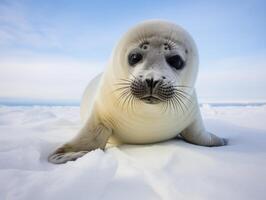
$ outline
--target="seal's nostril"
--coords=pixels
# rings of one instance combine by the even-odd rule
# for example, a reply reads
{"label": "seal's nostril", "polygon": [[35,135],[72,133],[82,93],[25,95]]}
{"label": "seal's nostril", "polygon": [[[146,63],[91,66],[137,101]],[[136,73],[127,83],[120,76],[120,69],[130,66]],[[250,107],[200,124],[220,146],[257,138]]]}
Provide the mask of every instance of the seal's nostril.
{"label": "seal's nostril", "polygon": [[147,86],[151,88],[152,87],[153,79],[152,77],[151,79],[147,79],[145,80],[147,85]]}
{"label": "seal's nostril", "polygon": [[154,87],[160,82],[157,80],[155,81],[153,81],[153,87]]}
{"label": "seal's nostril", "polygon": [[159,82],[159,80],[154,80],[152,77],[151,79],[147,79],[145,80],[148,87],[150,88],[154,88]]}

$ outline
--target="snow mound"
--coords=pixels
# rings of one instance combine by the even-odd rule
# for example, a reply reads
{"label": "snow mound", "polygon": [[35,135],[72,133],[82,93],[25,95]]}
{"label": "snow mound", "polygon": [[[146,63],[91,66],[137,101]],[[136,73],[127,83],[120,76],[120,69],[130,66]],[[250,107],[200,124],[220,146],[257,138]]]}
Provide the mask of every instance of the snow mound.
{"label": "snow mound", "polygon": [[200,199],[213,199],[217,200],[232,199],[266,199],[265,187],[266,179],[266,106],[214,107],[210,105],[204,105],[201,109],[207,129],[212,132],[222,137],[229,138],[229,146],[211,148],[196,146],[177,139],[161,143],[148,145],[124,145],[118,148],[110,148],[105,151],[97,150],[91,152],[74,162],[69,162],[63,165],[54,165],[47,162],[47,156],[59,145],[67,141],[75,135],[81,126],[78,107],[48,107],[43,106],[21,107],[0,107],[0,200],[50,200],[59,199],[70,200],[123,199],[132,200],[141,199],[145,200]]}

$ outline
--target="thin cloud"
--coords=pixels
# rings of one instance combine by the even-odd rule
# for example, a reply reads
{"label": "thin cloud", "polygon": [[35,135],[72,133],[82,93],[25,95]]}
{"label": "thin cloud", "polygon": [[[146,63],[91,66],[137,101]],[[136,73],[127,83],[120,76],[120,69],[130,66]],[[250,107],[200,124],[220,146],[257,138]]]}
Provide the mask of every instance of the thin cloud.
{"label": "thin cloud", "polygon": [[31,47],[59,47],[61,46],[59,41],[54,33],[55,31],[50,28],[44,25],[40,25],[36,26],[31,22],[27,14],[27,10],[25,6],[17,1],[11,1],[7,3],[0,3],[0,44],[9,46],[10,45],[25,45]]}
{"label": "thin cloud", "polygon": [[102,71],[104,67],[104,63],[87,61],[85,60],[81,61],[64,57],[48,56],[36,55],[20,57],[16,57],[16,59],[6,57],[5,59],[1,59],[0,64],[0,78],[1,82],[0,89],[0,97],[5,98],[18,98],[58,100],[59,99],[69,100],[70,99],[79,100],[87,84],[91,79]]}
{"label": "thin cloud", "polygon": [[217,99],[220,101],[265,101],[266,99],[266,93],[262,91],[266,91],[266,59],[263,55],[261,56],[240,57],[234,58],[230,58],[206,63],[200,68],[199,73],[199,77],[197,83],[198,94],[202,102],[211,101],[217,101]]}

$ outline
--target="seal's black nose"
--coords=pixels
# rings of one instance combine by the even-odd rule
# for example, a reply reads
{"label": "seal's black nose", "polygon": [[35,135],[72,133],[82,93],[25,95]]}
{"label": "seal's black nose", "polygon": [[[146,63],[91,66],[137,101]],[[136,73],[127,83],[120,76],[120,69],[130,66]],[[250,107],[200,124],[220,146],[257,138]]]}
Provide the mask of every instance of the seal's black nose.
{"label": "seal's black nose", "polygon": [[148,87],[150,88],[154,88],[159,82],[159,80],[154,80],[152,77],[151,79],[147,79],[145,80]]}

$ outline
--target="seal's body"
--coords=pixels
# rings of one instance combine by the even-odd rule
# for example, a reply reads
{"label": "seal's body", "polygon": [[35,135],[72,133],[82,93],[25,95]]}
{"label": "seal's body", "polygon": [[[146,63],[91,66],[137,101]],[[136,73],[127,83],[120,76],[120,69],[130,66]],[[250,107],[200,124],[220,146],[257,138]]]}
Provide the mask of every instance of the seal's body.
{"label": "seal's body", "polygon": [[198,54],[194,42],[187,32],[178,26],[168,22],[158,20],[145,22],[140,24],[128,31],[115,48],[106,69],[103,73],[92,80],[85,91],[82,101],[81,108],[81,115],[84,125],[79,134],[71,141],[58,149],[49,157],[49,161],[53,163],[63,163],[70,160],[74,160],[92,150],[98,148],[104,149],[107,143],[116,144],[126,143],[135,144],[144,144],[164,141],[175,137],[180,134],[186,141],[199,145],[208,146],[220,146],[225,144],[225,140],[205,131],[197,102],[196,92],[194,86],[198,69]]}
{"label": "seal's body", "polygon": [[[136,104],[133,111],[117,105],[117,98],[111,94],[113,92],[102,93],[97,95],[94,91],[99,91],[100,82],[103,75],[96,77],[88,86],[84,94],[81,104],[81,120],[85,123],[93,109],[94,106],[96,106],[101,114],[101,119],[111,127],[113,131],[111,138],[117,142],[121,143],[140,144],[144,144],[158,142],[170,139],[177,136],[186,127],[194,120],[193,116],[196,117],[199,111],[195,95],[193,93],[189,107],[183,112],[176,112],[164,111],[163,106],[155,107],[149,104]],[[109,86],[115,84],[105,82],[104,85]],[[93,104],[97,101],[99,105]],[[108,88],[107,91],[111,91]],[[94,101],[90,100],[94,98]]]}

